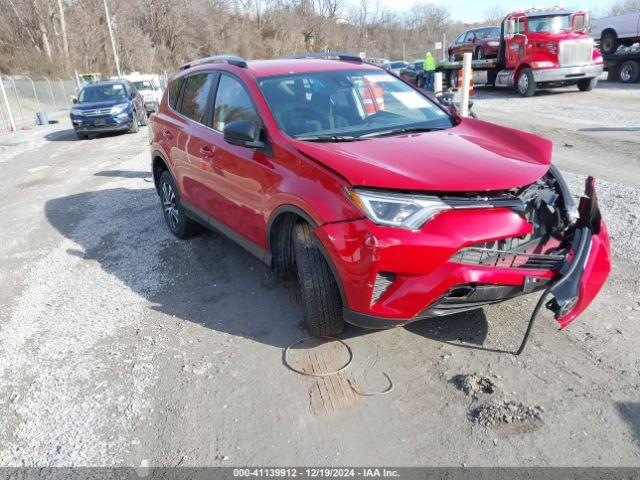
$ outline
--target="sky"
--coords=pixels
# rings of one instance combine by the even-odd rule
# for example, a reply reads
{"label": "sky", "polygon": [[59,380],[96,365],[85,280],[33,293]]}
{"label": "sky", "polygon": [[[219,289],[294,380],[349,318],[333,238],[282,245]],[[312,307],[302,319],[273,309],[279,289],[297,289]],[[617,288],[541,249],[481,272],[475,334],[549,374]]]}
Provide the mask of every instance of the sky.
{"label": "sky", "polygon": [[[506,11],[513,11],[534,7],[543,7],[556,5],[559,3],[551,0],[544,1],[524,0],[512,0],[508,1],[492,0],[487,1],[459,0],[430,0],[428,2],[441,6],[447,7],[453,20],[456,20],[469,23],[482,21],[485,16],[485,11],[489,10],[496,6],[501,6]],[[559,4],[573,10],[590,10],[594,15],[601,14],[605,14],[615,2],[615,0],[565,0]],[[381,4],[393,11],[400,12],[409,9],[415,2],[415,0],[381,0]]]}

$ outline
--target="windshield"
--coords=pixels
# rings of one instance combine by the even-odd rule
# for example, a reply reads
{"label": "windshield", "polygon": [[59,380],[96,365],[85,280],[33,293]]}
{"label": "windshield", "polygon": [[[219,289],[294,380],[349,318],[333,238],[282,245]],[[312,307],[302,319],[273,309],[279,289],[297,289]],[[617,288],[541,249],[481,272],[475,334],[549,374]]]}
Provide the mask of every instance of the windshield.
{"label": "windshield", "polygon": [[126,92],[122,84],[107,84],[103,85],[94,85],[86,87],[80,92],[78,100],[80,102],[94,102],[115,100],[124,99],[126,98]]}
{"label": "windshield", "polygon": [[390,64],[390,68],[402,68],[406,66],[406,62],[400,61],[398,62],[391,62]]}
{"label": "windshield", "polygon": [[558,33],[564,31],[571,31],[571,15],[555,15],[552,16],[528,17],[528,29],[530,33]]}
{"label": "windshield", "polygon": [[431,101],[397,78],[381,70],[313,72],[264,78],[258,84],[280,128],[291,137],[331,136],[358,137],[392,129],[409,128],[441,129],[451,127],[453,123],[449,115]]}
{"label": "windshield", "polygon": [[133,84],[136,88],[138,90],[153,90],[153,87],[150,81],[134,81]]}

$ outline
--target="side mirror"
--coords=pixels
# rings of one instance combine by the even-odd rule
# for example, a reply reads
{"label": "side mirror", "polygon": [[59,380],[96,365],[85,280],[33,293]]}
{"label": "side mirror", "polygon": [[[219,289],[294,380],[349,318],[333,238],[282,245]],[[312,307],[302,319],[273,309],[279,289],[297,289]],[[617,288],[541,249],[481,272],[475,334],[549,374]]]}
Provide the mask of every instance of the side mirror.
{"label": "side mirror", "polygon": [[131,92],[130,94],[130,98],[133,99],[137,98],[136,97],[136,93],[135,92]]}
{"label": "side mirror", "polygon": [[264,142],[259,140],[260,129],[258,127],[255,122],[248,120],[238,120],[225,125],[223,133],[225,141],[233,145],[235,145],[250,148],[261,148],[265,146]]}
{"label": "side mirror", "polygon": [[507,25],[507,37],[511,38],[512,37],[514,36],[515,32],[515,20],[513,19],[509,19]]}
{"label": "side mirror", "polygon": [[79,103],[78,102],[78,99],[75,97],[72,98],[72,103],[75,104]]}

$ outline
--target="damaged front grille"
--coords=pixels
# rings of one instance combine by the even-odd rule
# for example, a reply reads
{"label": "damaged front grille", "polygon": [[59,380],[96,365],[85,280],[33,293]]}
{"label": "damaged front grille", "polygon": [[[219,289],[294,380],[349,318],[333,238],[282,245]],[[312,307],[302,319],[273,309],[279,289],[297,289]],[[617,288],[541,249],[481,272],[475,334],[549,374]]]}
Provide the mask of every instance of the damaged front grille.
{"label": "damaged front grille", "polygon": [[[503,192],[503,196],[508,195],[512,202],[519,204],[518,208],[511,207],[531,224],[533,230],[527,235],[502,239],[494,241],[478,243],[462,249],[453,255],[451,260],[458,263],[501,268],[513,268],[537,270],[560,270],[565,260],[567,252],[566,246],[567,228],[572,223],[567,206],[568,201],[572,203],[570,198],[566,199],[568,192],[554,176],[556,172],[553,168],[549,174],[530,185]],[[548,248],[549,241],[554,239],[556,247],[551,252]]]}
{"label": "damaged front grille", "polygon": [[562,266],[565,259],[565,255],[525,253],[521,253],[514,251],[503,250],[474,247],[467,247],[457,252],[451,259],[453,261],[457,263],[504,268],[514,268],[540,270],[559,270]]}

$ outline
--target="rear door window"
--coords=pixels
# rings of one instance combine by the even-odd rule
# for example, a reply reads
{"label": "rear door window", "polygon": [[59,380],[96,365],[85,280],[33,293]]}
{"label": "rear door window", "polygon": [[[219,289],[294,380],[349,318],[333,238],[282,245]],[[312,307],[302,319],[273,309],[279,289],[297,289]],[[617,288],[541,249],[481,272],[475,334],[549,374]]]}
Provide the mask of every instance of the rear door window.
{"label": "rear door window", "polygon": [[215,73],[203,73],[196,74],[186,78],[186,82],[184,87],[180,109],[181,114],[194,120],[199,123],[206,124],[211,88],[215,79]]}

